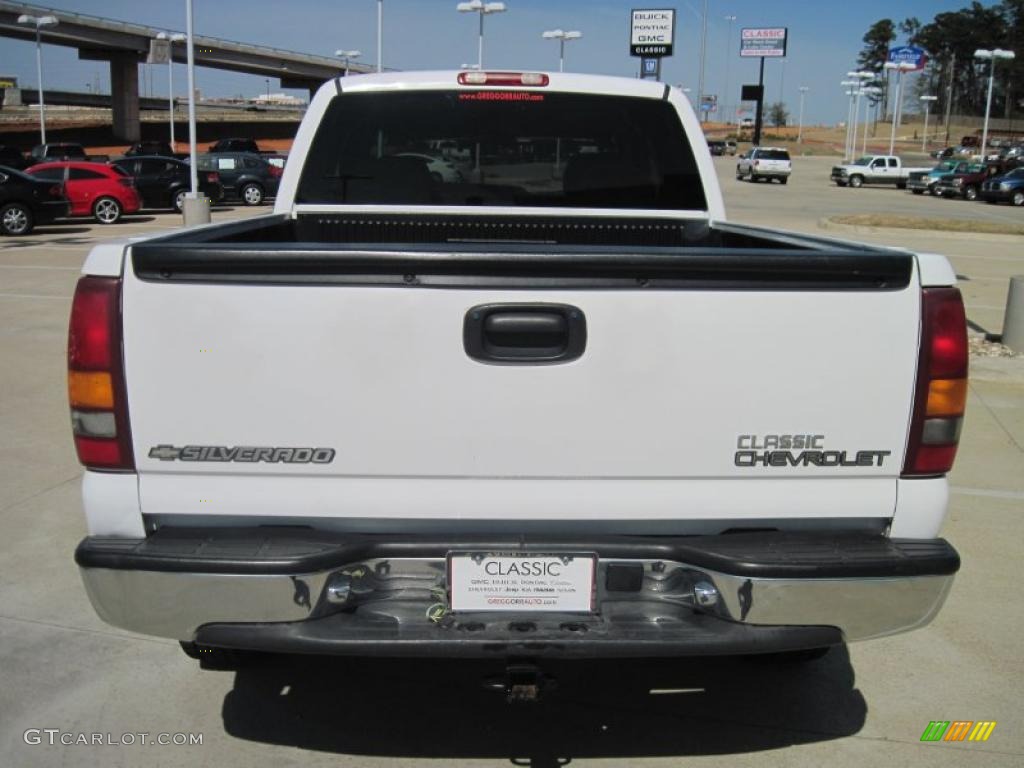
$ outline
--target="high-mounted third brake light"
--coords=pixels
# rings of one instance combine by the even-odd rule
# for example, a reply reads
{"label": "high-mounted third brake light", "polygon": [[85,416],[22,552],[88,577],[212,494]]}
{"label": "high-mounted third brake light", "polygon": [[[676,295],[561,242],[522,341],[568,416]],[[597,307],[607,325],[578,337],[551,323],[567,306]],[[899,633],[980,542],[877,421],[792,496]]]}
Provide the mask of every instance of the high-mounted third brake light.
{"label": "high-mounted third brake light", "polygon": [[120,304],[121,284],[117,278],[83,277],[78,281],[72,305],[68,343],[68,390],[74,438],[80,463],[91,469],[114,470],[134,470],[134,460],[131,446],[121,350],[122,345]]}
{"label": "high-mounted third brake light", "polygon": [[955,458],[967,396],[968,354],[965,311],[959,290],[955,288],[929,288],[922,292],[921,344],[913,413],[903,477],[942,475],[950,470]]}
{"label": "high-mounted third brake light", "polygon": [[465,71],[458,74],[458,83],[462,85],[512,86],[546,87],[549,83],[549,75],[542,73],[487,72],[475,71]]}

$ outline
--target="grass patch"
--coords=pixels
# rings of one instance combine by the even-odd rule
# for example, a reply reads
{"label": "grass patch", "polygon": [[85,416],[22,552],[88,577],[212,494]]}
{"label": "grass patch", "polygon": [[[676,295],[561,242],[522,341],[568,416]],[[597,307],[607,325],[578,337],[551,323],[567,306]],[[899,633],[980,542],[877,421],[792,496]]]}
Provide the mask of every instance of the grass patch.
{"label": "grass patch", "polygon": [[832,217],[829,220],[835,223],[847,225],[952,232],[993,234],[1014,235],[1024,235],[1024,223],[1020,224],[959,219],[919,217],[872,213],[874,214],[855,214]]}

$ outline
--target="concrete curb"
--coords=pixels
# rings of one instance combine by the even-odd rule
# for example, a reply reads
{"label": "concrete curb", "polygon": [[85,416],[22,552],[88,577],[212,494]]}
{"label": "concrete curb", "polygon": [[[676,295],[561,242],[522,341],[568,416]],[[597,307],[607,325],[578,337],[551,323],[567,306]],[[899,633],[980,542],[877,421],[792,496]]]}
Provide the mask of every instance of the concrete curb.
{"label": "concrete curb", "polygon": [[875,234],[888,235],[912,233],[918,235],[946,238],[956,240],[968,240],[976,242],[995,242],[1007,244],[1018,242],[1024,239],[1024,235],[964,232],[953,232],[941,230],[934,230],[856,225],[845,224],[833,221],[828,217],[817,220],[819,228],[829,230],[862,234]]}

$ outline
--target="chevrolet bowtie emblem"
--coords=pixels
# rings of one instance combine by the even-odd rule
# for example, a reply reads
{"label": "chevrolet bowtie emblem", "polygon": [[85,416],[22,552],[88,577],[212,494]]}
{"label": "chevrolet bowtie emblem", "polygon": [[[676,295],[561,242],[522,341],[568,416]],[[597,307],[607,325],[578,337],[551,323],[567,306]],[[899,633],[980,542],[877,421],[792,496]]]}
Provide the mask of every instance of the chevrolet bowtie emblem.
{"label": "chevrolet bowtie emblem", "polygon": [[182,450],[171,445],[161,444],[150,449],[148,457],[163,460],[174,460],[179,458]]}

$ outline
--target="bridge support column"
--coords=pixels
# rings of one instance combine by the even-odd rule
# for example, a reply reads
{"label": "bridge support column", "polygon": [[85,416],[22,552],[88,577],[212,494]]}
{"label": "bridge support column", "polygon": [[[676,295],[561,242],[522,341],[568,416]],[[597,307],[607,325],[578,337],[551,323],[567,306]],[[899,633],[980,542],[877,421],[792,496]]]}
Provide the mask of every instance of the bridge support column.
{"label": "bridge support column", "polygon": [[113,135],[119,139],[131,142],[138,141],[141,137],[139,107],[138,57],[134,55],[113,55],[110,60]]}

